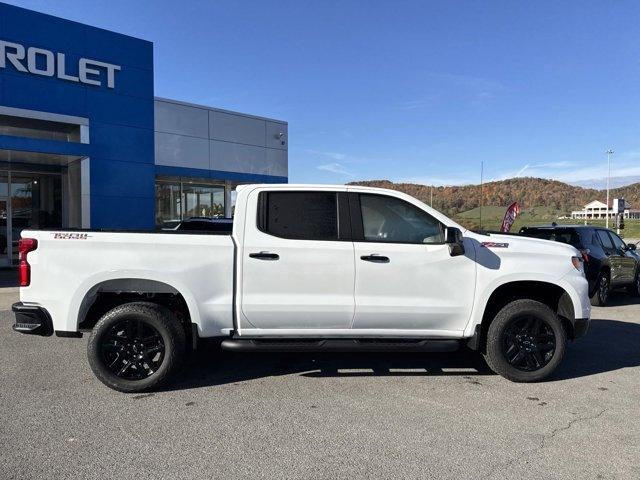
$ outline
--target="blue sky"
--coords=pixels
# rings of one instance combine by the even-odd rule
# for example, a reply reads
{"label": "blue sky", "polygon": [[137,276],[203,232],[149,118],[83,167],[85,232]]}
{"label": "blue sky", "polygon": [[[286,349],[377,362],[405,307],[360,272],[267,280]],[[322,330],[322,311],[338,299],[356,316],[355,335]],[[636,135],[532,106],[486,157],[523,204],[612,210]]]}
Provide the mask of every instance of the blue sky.
{"label": "blue sky", "polygon": [[640,1],[489,1],[483,2],[439,1],[314,1],[180,1],[80,0],[26,1],[10,3],[150,40],[155,44],[155,95],[288,120],[289,124],[289,169],[291,182],[343,183],[364,178],[442,184],[478,183],[480,161],[484,161],[485,179],[500,179],[518,175],[539,176],[573,182],[605,178],[607,147],[615,149],[612,176],[640,176]]}

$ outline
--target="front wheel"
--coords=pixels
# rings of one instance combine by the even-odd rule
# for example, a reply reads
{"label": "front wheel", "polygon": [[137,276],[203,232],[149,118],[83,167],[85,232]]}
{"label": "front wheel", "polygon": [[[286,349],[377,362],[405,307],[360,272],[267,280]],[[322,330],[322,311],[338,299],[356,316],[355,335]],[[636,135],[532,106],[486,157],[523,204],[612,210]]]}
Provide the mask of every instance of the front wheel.
{"label": "front wheel", "polygon": [[629,294],[636,297],[640,297],[640,270],[636,275],[635,280],[633,284],[628,286],[627,289]]}
{"label": "front wheel", "polygon": [[489,367],[495,372],[509,380],[517,382],[533,382],[545,379],[556,369],[564,356],[566,344],[566,334],[561,321],[553,310],[543,303],[528,299],[519,299],[511,302],[500,310],[488,328],[485,359]]}
{"label": "front wheel", "polygon": [[87,354],[90,366],[97,378],[108,387],[123,392],[140,392],[155,389],[167,381],[179,368],[183,360],[185,349],[185,333],[177,318],[165,307],[149,302],[134,302],[118,306],[106,313],[95,326],[88,344]]}

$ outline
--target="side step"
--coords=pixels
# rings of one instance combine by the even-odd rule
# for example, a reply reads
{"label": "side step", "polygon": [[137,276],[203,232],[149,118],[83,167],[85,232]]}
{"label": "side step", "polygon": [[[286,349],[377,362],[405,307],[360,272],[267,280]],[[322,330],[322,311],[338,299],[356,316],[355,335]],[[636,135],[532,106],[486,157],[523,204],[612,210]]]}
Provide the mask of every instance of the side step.
{"label": "side step", "polygon": [[230,338],[222,341],[221,348],[225,350],[244,352],[256,351],[267,352],[353,352],[357,351],[364,352],[450,352],[458,350],[460,346],[460,341],[456,339],[320,339],[252,339]]}

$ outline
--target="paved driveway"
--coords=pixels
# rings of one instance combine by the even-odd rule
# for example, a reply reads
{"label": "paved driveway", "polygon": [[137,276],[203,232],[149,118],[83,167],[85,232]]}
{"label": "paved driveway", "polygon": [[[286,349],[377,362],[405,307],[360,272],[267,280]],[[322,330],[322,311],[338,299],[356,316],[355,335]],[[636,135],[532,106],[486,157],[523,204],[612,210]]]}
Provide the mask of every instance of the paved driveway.
{"label": "paved driveway", "polygon": [[0,313],[0,478],[273,478],[620,478],[640,478],[640,305],[619,294],[613,307],[595,310],[590,335],[570,346],[565,362],[552,380],[541,384],[513,384],[489,372],[474,354],[410,355],[244,355],[202,351],[175,386],[165,391],[141,395],[124,395],[108,389],[94,379],[85,359],[86,339],[36,338],[12,333],[10,313]]}

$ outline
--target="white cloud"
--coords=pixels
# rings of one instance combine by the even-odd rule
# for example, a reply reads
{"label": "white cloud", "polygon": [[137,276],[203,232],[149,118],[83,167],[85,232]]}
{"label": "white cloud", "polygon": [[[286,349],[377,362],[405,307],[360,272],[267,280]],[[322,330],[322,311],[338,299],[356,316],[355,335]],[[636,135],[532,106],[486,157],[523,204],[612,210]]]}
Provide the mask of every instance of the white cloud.
{"label": "white cloud", "polygon": [[308,149],[310,150],[306,150],[306,152],[312,154],[323,157],[338,161],[341,161],[347,158],[347,155],[343,153],[328,151],[322,151],[314,150]]}
{"label": "white cloud", "polygon": [[456,186],[476,184],[480,184],[480,173],[478,169],[478,173],[477,178],[457,176],[446,177],[438,176],[425,176],[405,177],[394,180],[395,183],[409,183],[422,185],[445,186]]}
{"label": "white cloud", "polygon": [[344,176],[355,177],[355,174],[347,170],[346,167],[341,164],[337,163],[331,163],[327,164],[319,165],[316,168],[319,170],[321,170]]}

